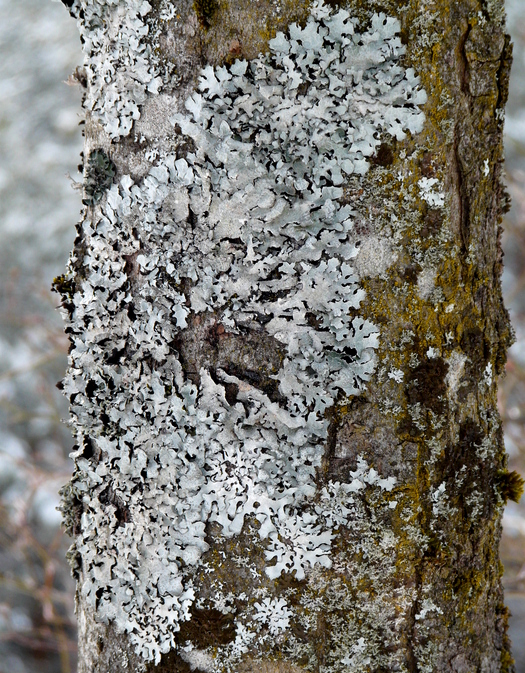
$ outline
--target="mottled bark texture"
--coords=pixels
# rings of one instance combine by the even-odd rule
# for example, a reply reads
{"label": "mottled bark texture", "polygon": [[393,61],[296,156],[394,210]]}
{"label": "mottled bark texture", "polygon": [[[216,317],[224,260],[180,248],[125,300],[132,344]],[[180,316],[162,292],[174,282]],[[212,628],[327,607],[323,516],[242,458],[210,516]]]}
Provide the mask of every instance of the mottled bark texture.
{"label": "mottled bark texture", "polygon": [[[138,37],[117,54],[125,20],[115,18],[128,3],[74,1],[71,11],[78,19],[87,51],[86,69],[76,73],[85,91],[84,212],[68,273],[55,284],[63,295],[72,343],[71,370],[65,381],[79,443],[76,472],[64,500],[65,518],[76,540],[70,556],[79,581],[80,673],[217,671],[289,673],[314,672],[500,673],[513,670],[498,551],[503,504],[519,490],[519,478],[508,474],[496,399],[497,382],[512,333],[501,296],[500,222],[508,202],[502,182],[502,131],[511,55],[501,0],[356,0],[315,7],[304,0],[187,0],[132,2]],[[336,250],[299,257],[305,238],[297,235],[289,250],[278,232],[268,230],[281,247],[247,236],[246,208],[277,208],[264,185],[231,187],[243,170],[230,159],[220,159],[227,170],[214,179],[220,148],[199,157],[200,111],[187,122],[187,104],[206,65],[232,70],[208,70],[204,108],[220,115],[211,91],[216,73],[243,75],[238,64],[270,52],[281,55],[303,39],[303,62],[317,46],[299,36],[313,10],[323,26],[337,14],[336,32],[345,21],[341,8],[354,18],[354,33],[388,41],[386,16],[399,21],[396,75],[383,71],[388,86],[409,81],[396,108],[425,123],[399,117],[396,125],[375,127],[366,147],[348,149],[354,163],[338,181],[329,150],[317,151],[328,167],[315,188],[335,189],[315,207],[341,225],[329,239],[330,226],[314,228],[309,244]],[[307,292],[278,323],[278,313],[295,290],[328,295],[337,285],[342,326],[328,351],[341,362],[337,367],[316,356],[300,372],[293,359],[302,357],[307,331],[322,340],[336,321],[332,309],[310,308]],[[227,259],[223,267],[173,278],[223,225],[226,233],[214,237]],[[255,298],[242,305],[243,279],[224,280],[232,268],[253,259],[259,266]],[[279,192],[290,209],[321,169],[308,166]],[[92,36],[102,25],[114,54],[104,85]],[[241,460],[250,445],[256,465],[263,436],[271,453],[259,482]],[[205,227],[225,179],[230,200],[209,230]],[[253,142],[261,166],[265,139],[242,130],[230,143]],[[185,487],[194,506],[192,532],[181,532]],[[223,477],[212,476],[208,452],[220,445]],[[197,203],[193,179],[204,183],[211,174],[207,206]],[[165,250],[178,229],[193,240],[193,249],[177,238],[178,258]],[[310,270],[333,273],[325,286],[307,280]],[[298,83],[300,101],[322,85],[306,80]],[[294,354],[285,334],[292,323],[299,336]],[[237,221],[231,213],[240,189],[244,190]],[[282,451],[297,463],[284,474]],[[242,504],[227,513],[229,493]],[[365,53],[357,39],[352,63]],[[292,267],[301,274],[296,288],[291,287]],[[357,74],[344,96],[361,86]],[[226,453],[235,440],[240,445],[233,458]],[[245,469],[247,481],[228,482]],[[426,91],[415,103],[408,91]],[[128,87],[128,98],[118,96],[118,86]],[[307,376],[317,383],[309,398]],[[225,440],[220,432],[236,418]],[[286,251],[286,265],[272,265]],[[344,370],[355,378],[341,383]]]}

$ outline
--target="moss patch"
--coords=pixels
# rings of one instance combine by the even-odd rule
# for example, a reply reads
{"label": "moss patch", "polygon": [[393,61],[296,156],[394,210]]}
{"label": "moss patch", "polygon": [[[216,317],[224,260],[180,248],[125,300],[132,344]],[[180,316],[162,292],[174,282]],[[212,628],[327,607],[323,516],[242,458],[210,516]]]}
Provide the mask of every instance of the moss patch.
{"label": "moss patch", "polygon": [[82,201],[85,205],[91,206],[97,204],[102,198],[105,193],[112,185],[116,176],[117,169],[115,165],[108,155],[101,149],[95,149],[89,155],[87,162],[87,169],[84,184],[84,197]]}
{"label": "moss patch", "polygon": [[496,487],[504,502],[506,503],[510,500],[519,503],[525,489],[525,480],[520,474],[515,471],[509,472],[505,471],[498,474],[496,478]]}
{"label": "moss patch", "polygon": [[195,0],[193,4],[193,8],[197,16],[200,26],[206,30],[210,28],[213,19],[219,8],[219,3],[215,0]]}

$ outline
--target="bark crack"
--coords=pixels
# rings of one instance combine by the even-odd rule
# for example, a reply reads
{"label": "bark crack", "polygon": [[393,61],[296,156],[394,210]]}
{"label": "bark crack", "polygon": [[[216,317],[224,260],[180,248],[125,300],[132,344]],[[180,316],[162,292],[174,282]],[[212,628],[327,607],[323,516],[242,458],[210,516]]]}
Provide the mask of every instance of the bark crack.
{"label": "bark crack", "polygon": [[410,673],[420,673],[420,671],[415,650],[414,644],[417,638],[417,623],[416,616],[418,613],[419,609],[421,586],[421,575],[417,564],[414,569],[415,573],[415,591],[416,595],[409,614],[409,624],[407,642],[407,668]]}
{"label": "bark crack", "polygon": [[468,84],[469,66],[466,51],[466,44],[470,34],[471,29],[469,25],[459,41],[458,48],[459,60],[458,58],[459,73],[460,89],[465,95],[469,96]]}
{"label": "bark crack", "polygon": [[470,238],[470,207],[469,200],[466,193],[462,166],[461,161],[460,139],[462,135],[462,131],[460,121],[455,125],[454,136],[454,170],[457,177],[460,235],[462,248],[460,257],[463,261],[468,254]]}
{"label": "bark crack", "polygon": [[[457,121],[454,130],[454,154],[455,164],[454,168],[457,176],[457,181],[459,212],[460,233],[462,245],[461,260],[468,254],[468,250],[470,239],[470,206],[468,198],[466,194],[464,176],[464,169],[462,165],[460,143],[465,131],[462,122]],[[467,107],[468,111],[467,120],[471,112],[469,85],[469,64],[466,51],[466,46],[471,30],[470,26],[467,26],[458,44],[458,69],[460,88],[464,98],[461,105]]]}

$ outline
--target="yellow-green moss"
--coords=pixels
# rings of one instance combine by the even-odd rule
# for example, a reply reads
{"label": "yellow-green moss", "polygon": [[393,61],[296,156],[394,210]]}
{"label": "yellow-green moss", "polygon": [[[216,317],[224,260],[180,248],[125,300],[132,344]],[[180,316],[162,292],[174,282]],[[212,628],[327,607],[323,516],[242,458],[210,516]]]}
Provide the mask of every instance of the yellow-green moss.
{"label": "yellow-green moss", "polygon": [[209,29],[216,14],[219,8],[219,2],[216,0],[194,0],[193,7],[201,28]]}
{"label": "yellow-green moss", "polygon": [[525,481],[521,475],[515,471],[510,472],[506,471],[502,471],[497,475],[496,482],[496,487],[504,502],[506,503],[510,500],[518,503],[523,495],[525,488]]}

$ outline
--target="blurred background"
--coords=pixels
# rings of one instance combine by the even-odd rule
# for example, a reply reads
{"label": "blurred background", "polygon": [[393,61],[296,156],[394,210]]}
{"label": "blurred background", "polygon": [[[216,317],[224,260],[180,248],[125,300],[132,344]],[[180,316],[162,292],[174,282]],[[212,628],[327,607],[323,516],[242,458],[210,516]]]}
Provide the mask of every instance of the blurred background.
{"label": "blurred background", "polygon": [[[58,489],[67,482],[72,466],[68,455],[72,444],[70,432],[60,420],[67,418],[67,404],[55,386],[66,368],[67,342],[57,307],[59,297],[49,291],[52,278],[63,273],[74,236],[74,224],[79,219],[80,195],[74,184],[82,179],[76,170],[82,145],[79,125],[80,91],[65,83],[82,59],[76,25],[61,3],[50,0],[0,0],[0,673],[74,673],[76,669],[76,631],[74,613],[74,588],[64,556],[70,542],[61,534]],[[518,340],[510,351],[506,377],[500,387],[501,411],[505,426],[509,468],[525,475],[525,1],[507,0],[508,25],[514,41],[514,62],[506,124],[507,183],[514,205],[505,220],[504,246],[506,266],[502,284]],[[521,504],[510,503],[506,509],[501,554],[505,567],[504,584],[511,613],[511,635],[518,673],[525,673],[525,497]]]}

